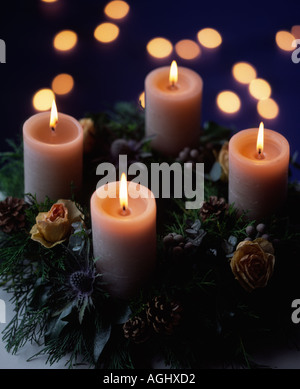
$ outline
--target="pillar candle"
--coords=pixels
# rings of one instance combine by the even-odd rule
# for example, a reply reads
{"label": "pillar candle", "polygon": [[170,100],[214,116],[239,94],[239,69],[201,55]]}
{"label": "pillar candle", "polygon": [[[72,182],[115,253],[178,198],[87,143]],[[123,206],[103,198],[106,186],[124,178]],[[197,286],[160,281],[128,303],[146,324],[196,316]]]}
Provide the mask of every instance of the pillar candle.
{"label": "pillar candle", "polygon": [[93,252],[98,272],[102,274],[104,286],[112,296],[122,299],[127,299],[135,295],[138,291],[150,278],[156,263],[156,202],[153,193],[147,188],[139,184],[126,183],[128,190],[128,207],[124,213],[119,201],[120,182],[111,182],[97,189],[91,197],[91,210],[93,245]]}
{"label": "pillar candle", "polygon": [[165,66],[155,69],[148,74],[145,80],[145,123],[146,135],[153,137],[151,145],[155,149],[163,154],[171,156],[177,156],[180,151],[185,147],[192,147],[197,145],[200,134],[201,122],[201,113],[203,82],[201,77],[194,71],[188,68],[182,67],[178,67],[178,81],[170,84],[170,67]]}
{"label": "pillar candle", "polygon": [[76,193],[80,191],[82,180],[83,137],[83,131],[79,122],[69,115],[58,113],[58,121],[54,132],[50,127],[50,112],[44,112],[33,115],[25,122],[23,128],[24,158],[24,190],[25,194],[29,193],[36,196],[38,202],[43,202],[46,196],[53,200],[61,198],[70,198],[72,192],[71,188],[73,183]]}
{"label": "pillar candle", "polygon": [[289,143],[282,135],[277,132],[267,129],[264,130],[264,147],[260,157],[257,151],[257,144],[258,128],[250,128],[237,133],[230,139],[229,146],[229,203],[233,203],[238,210],[243,211],[248,211],[247,215],[249,219],[254,219],[259,220],[269,216],[278,210],[284,203],[287,194],[289,155]]}

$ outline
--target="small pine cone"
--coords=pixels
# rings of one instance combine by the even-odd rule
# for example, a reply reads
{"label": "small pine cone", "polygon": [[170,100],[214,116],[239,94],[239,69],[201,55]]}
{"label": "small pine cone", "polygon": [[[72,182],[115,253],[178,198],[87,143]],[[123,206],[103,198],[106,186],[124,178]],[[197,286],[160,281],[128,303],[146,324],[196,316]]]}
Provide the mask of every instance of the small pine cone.
{"label": "small pine cone", "polygon": [[175,257],[180,257],[191,249],[193,246],[190,242],[186,242],[186,240],[182,235],[175,233],[170,233],[164,237],[163,240],[164,247],[168,254]]}
{"label": "small pine cone", "polygon": [[139,344],[144,342],[149,339],[150,335],[150,330],[146,315],[139,315],[141,316],[136,316],[128,320],[123,326],[123,331],[125,338],[132,340],[134,343]]}
{"label": "small pine cone", "polygon": [[228,208],[228,204],[227,204],[225,199],[223,198],[219,198],[215,196],[211,196],[208,201],[204,202],[201,208],[200,209],[200,216],[203,221],[207,219],[212,216],[215,220],[215,218],[219,218],[221,214],[225,212]]}
{"label": "small pine cone", "polygon": [[168,335],[172,335],[175,329],[180,323],[182,315],[182,308],[181,304],[175,301],[167,301],[163,296],[158,296],[151,300],[147,305],[147,315],[148,321],[152,326],[155,332],[162,334]]}
{"label": "small pine cone", "polygon": [[8,233],[15,232],[25,227],[25,209],[26,205],[23,199],[14,198],[10,196],[5,199],[5,200],[0,202],[0,228],[3,232]]}

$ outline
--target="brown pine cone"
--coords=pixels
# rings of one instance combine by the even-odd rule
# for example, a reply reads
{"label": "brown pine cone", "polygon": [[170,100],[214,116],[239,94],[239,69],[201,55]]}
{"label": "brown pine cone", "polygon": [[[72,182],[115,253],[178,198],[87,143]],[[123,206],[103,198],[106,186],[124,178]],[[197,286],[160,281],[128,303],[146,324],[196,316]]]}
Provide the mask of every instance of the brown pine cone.
{"label": "brown pine cone", "polygon": [[225,199],[223,198],[219,198],[216,196],[211,196],[208,201],[205,201],[200,209],[200,216],[203,222],[207,219],[212,216],[215,219],[220,217],[228,208],[228,204],[227,204]]}
{"label": "brown pine cone", "polygon": [[146,315],[139,315],[141,316],[136,316],[128,320],[123,326],[123,331],[125,338],[132,340],[133,342],[137,344],[142,343],[149,339],[150,335],[150,330]]}
{"label": "brown pine cone", "polygon": [[175,301],[167,301],[167,299],[162,296],[158,296],[151,300],[147,305],[147,316],[149,324],[151,324],[155,332],[162,334],[168,335],[172,335],[176,327],[180,324],[183,310],[181,304]]}
{"label": "brown pine cone", "polygon": [[22,199],[14,198],[10,196],[5,199],[5,200],[0,202],[0,228],[3,232],[8,233],[15,232],[25,227],[25,215],[24,211],[26,206],[25,201]]}

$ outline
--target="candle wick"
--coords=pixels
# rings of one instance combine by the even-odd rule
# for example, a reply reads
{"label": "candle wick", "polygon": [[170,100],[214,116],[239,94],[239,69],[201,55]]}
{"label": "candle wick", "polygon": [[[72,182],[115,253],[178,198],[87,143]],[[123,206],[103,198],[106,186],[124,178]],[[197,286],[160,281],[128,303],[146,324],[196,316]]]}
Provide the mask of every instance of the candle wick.
{"label": "candle wick", "polygon": [[123,206],[123,212],[127,211],[126,210],[126,208],[124,204]]}
{"label": "candle wick", "polygon": [[177,87],[174,81],[172,81],[171,83],[170,81],[169,88],[171,90],[176,90],[177,88]]}
{"label": "candle wick", "polygon": [[51,126],[51,129],[54,134],[55,131],[55,127],[53,126]]}
{"label": "candle wick", "polygon": [[264,157],[263,152],[262,154],[262,150],[260,147],[258,150],[258,159],[263,159]]}

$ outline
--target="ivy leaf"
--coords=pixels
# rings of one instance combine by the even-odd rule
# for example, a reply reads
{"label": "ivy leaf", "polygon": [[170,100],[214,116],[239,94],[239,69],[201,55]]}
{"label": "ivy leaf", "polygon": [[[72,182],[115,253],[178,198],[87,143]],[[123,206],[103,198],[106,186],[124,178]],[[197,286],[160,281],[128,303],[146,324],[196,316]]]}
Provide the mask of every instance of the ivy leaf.
{"label": "ivy leaf", "polygon": [[213,165],[208,175],[206,175],[206,178],[214,182],[216,182],[221,178],[222,174],[222,168],[219,162],[216,161]]}
{"label": "ivy leaf", "polygon": [[94,357],[95,361],[98,361],[99,358],[104,349],[104,348],[108,341],[110,337],[111,333],[111,325],[106,326],[108,327],[102,327],[100,331],[97,332],[95,336],[94,347]]}
{"label": "ivy leaf", "polygon": [[116,320],[115,324],[123,324],[128,321],[131,316],[132,312],[129,306],[127,305],[124,310],[124,311],[120,313],[120,315]]}
{"label": "ivy leaf", "polygon": [[73,308],[73,304],[69,304],[61,313],[57,319],[52,320],[52,321],[45,335],[45,339],[51,339],[58,338],[61,332],[68,323],[69,322],[65,319],[71,314]]}

